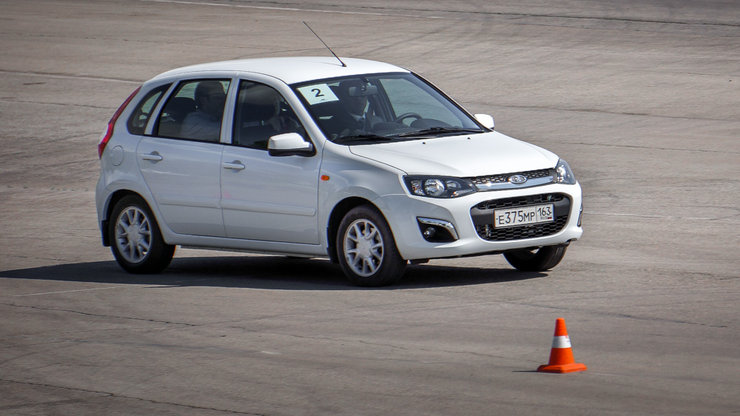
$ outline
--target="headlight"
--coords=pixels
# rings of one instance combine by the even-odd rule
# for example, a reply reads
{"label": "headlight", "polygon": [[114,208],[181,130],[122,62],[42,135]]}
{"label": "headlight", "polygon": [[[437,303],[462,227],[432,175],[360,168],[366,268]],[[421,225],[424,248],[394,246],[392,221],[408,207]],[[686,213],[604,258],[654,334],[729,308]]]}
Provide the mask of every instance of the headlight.
{"label": "headlight", "polygon": [[568,184],[575,184],[576,180],[574,175],[570,167],[566,161],[560,159],[555,169],[555,183]]}
{"label": "headlight", "polygon": [[440,198],[454,198],[476,192],[476,188],[472,182],[463,178],[444,177],[416,176],[405,176],[404,181],[411,194],[421,196]]}

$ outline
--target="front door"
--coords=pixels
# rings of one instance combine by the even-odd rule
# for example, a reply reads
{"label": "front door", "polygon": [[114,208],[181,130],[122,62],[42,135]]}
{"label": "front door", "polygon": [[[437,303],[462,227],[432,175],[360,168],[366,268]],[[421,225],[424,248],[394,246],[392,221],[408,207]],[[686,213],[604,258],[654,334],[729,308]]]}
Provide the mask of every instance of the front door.
{"label": "front door", "polygon": [[307,138],[306,134],[290,106],[277,91],[266,85],[249,81],[241,81],[235,110],[231,146],[224,146],[221,170],[221,203],[226,236],[241,239],[312,244],[318,244],[319,239],[317,219],[317,192],[320,160],[320,156],[269,156],[267,149],[267,142],[270,136],[283,133],[296,132]]}

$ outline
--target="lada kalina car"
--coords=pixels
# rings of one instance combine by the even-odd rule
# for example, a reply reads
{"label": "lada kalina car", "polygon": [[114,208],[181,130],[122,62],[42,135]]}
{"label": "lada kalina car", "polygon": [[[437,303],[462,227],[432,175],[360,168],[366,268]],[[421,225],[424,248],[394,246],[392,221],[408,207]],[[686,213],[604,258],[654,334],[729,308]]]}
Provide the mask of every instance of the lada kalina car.
{"label": "lada kalina car", "polygon": [[561,261],[569,244],[581,236],[582,191],[567,163],[551,152],[496,132],[491,115],[472,115],[423,78],[403,68],[370,60],[299,57],[240,60],[197,65],[165,72],[144,83],[116,110],[99,144],[101,171],[95,194],[103,244],[110,247],[121,268],[133,273],[158,273],[169,265],[176,247],[210,248],[305,257],[327,257],[338,264],[352,283],[370,286],[390,284],[401,277],[408,263],[421,263],[430,259],[501,254],[519,271],[544,271]]}

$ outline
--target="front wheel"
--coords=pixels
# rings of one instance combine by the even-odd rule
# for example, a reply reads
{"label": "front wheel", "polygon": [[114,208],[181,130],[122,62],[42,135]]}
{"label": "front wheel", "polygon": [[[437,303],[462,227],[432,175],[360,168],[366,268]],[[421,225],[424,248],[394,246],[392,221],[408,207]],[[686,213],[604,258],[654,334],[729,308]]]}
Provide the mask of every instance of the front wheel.
{"label": "front wheel", "polygon": [[392,284],[400,278],[406,268],[406,261],[402,259],[396,247],[392,233],[386,221],[378,211],[367,205],[362,205],[354,208],[345,215],[340,224],[337,235],[337,255],[341,268],[352,284],[363,286],[382,286]]}
{"label": "front wheel", "polygon": [[117,202],[112,211],[109,233],[111,237],[111,249],[119,265],[128,272],[137,274],[156,273],[160,272],[170,264],[175,250],[175,246],[169,245],[164,242],[155,219],[147,205],[141,198],[131,195],[123,198]]}
{"label": "front wheel", "polygon": [[561,261],[565,254],[567,247],[566,245],[559,245],[555,246],[547,246],[536,249],[521,249],[504,252],[504,256],[509,263],[518,270],[531,272],[538,271],[544,271],[553,268]]}

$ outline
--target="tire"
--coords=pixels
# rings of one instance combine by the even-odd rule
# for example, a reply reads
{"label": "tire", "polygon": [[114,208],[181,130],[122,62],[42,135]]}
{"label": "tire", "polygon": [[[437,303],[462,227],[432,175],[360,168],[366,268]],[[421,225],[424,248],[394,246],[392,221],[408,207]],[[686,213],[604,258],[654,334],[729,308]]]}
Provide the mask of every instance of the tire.
{"label": "tire", "polygon": [[337,256],[340,265],[344,273],[352,284],[360,286],[384,286],[396,282],[403,274],[407,263],[399,254],[391,231],[384,217],[375,209],[368,205],[361,205],[350,210],[343,218],[339,226],[336,238]]}
{"label": "tire", "polygon": [[566,245],[558,245],[556,246],[547,246],[536,249],[521,249],[504,252],[504,256],[509,263],[517,270],[531,272],[548,270],[554,267],[561,261],[565,254],[567,247]]}
{"label": "tire", "polygon": [[148,274],[159,273],[169,265],[174,255],[175,246],[166,244],[163,239],[159,228],[154,216],[145,202],[138,196],[130,195],[123,198],[115,204],[111,214],[111,220],[109,224],[109,233],[111,240],[111,249],[116,260],[121,267],[129,273],[142,274]]}

